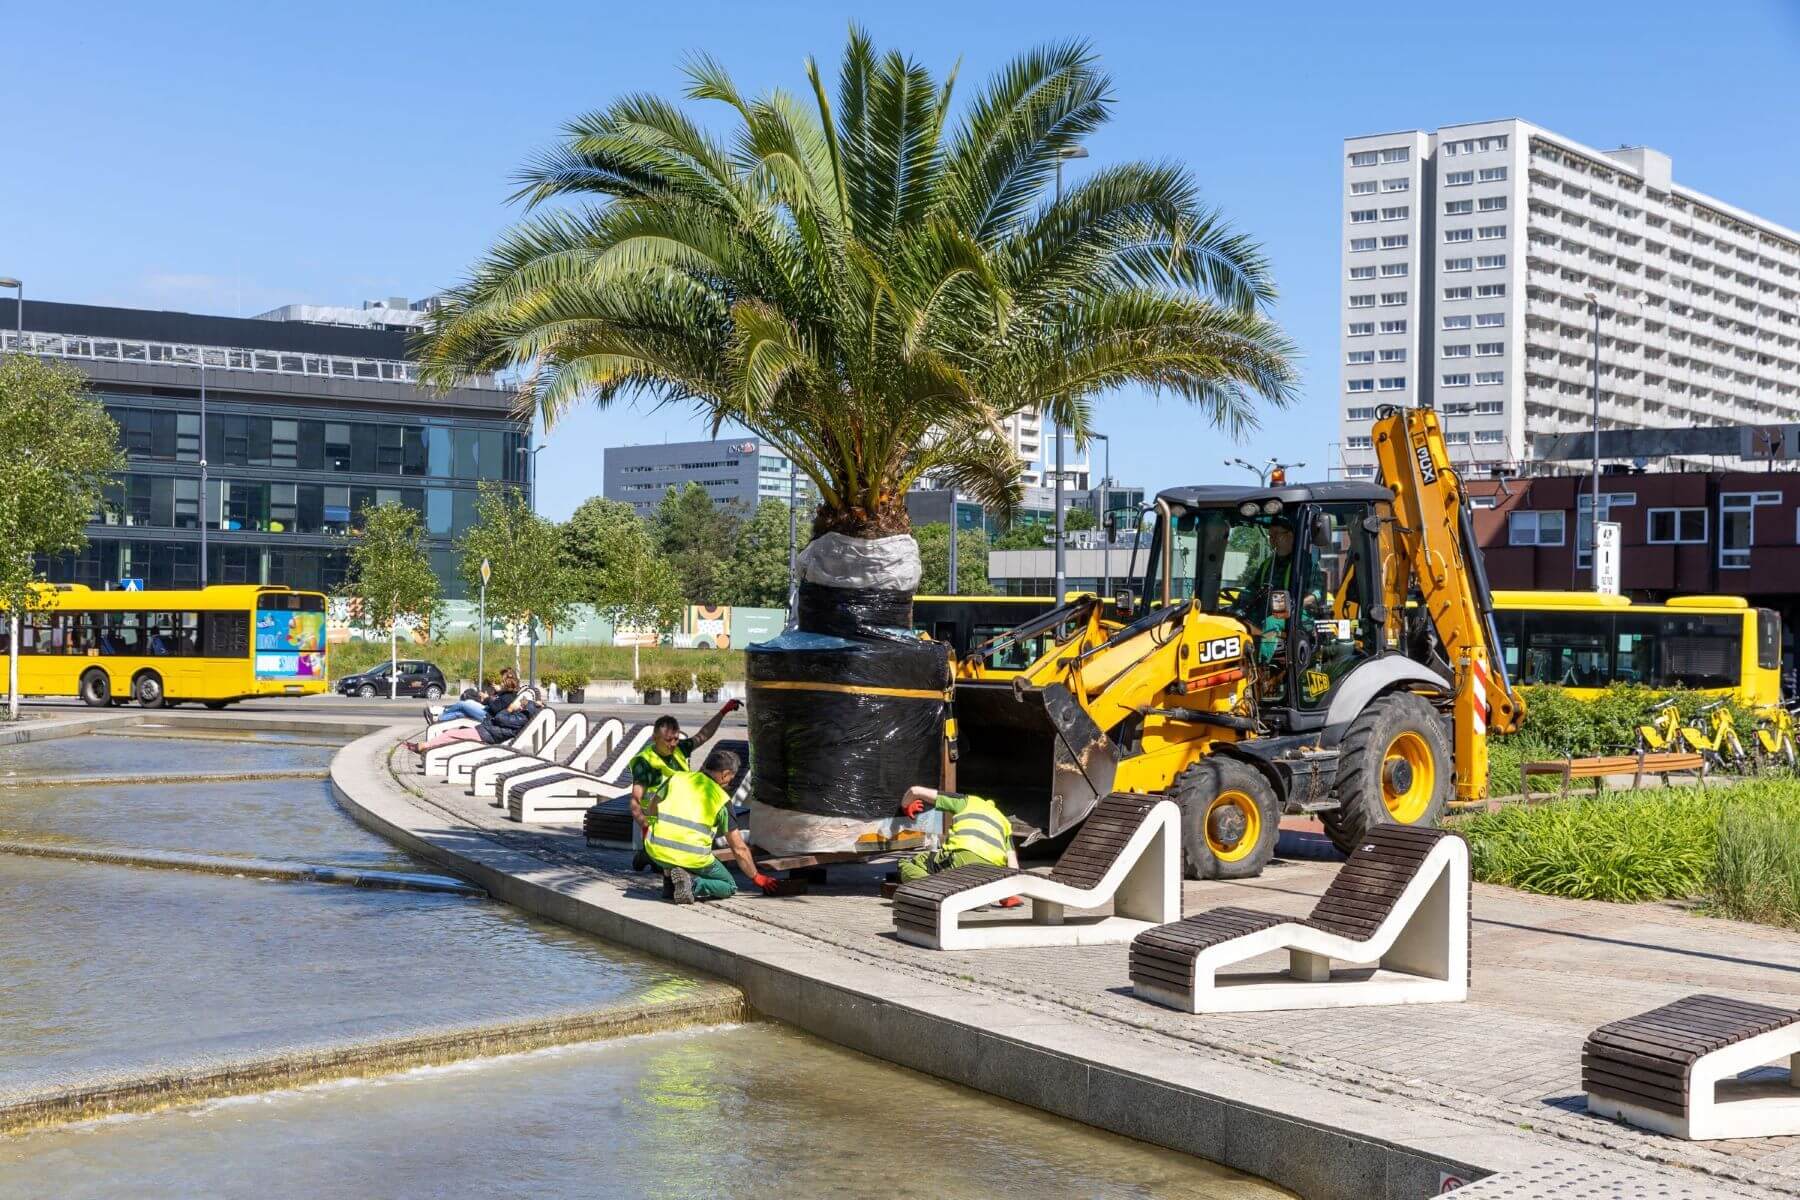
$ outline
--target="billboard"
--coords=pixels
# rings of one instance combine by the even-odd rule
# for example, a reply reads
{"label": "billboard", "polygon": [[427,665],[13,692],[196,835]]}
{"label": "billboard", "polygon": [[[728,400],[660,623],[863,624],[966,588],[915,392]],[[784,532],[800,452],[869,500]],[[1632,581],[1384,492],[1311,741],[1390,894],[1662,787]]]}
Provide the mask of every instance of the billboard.
{"label": "billboard", "polygon": [[327,621],[325,612],[312,612],[259,609],[256,614],[255,637],[255,671],[258,679],[322,679],[326,672],[325,648]]}

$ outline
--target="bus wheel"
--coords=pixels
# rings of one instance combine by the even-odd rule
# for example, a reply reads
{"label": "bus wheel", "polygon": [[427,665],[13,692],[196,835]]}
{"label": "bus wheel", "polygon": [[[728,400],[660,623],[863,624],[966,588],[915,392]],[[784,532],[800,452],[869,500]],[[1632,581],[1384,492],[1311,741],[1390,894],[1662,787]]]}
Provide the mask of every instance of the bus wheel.
{"label": "bus wheel", "polygon": [[98,708],[111,706],[112,696],[109,677],[104,670],[92,669],[85,673],[81,678],[79,686],[79,697],[89,706]]}
{"label": "bus wheel", "polygon": [[134,695],[141,707],[154,709],[162,707],[165,701],[163,680],[156,672],[146,671],[135,678],[133,686]]}
{"label": "bus wheel", "polygon": [[204,701],[204,705],[208,710],[217,711],[225,709],[231,701],[219,700]]}

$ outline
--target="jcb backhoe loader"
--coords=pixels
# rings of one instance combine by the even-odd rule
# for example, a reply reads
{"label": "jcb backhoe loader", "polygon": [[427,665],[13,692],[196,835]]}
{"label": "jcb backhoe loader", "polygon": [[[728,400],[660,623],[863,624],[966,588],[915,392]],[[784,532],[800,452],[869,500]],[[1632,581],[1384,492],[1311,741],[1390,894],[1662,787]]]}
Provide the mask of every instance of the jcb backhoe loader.
{"label": "jcb backhoe loader", "polygon": [[[1272,856],[1282,813],[1317,813],[1338,848],[1348,851],[1377,822],[1434,825],[1451,797],[1474,801],[1486,795],[1487,733],[1512,731],[1524,713],[1501,660],[1489,593],[1460,480],[1451,468],[1434,410],[1388,408],[1372,431],[1383,481],[1175,488],[1159,494],[1153,507],[1155,526],[1137,595],[1077,600],[992,639],[959,663],[952,731],[958,788],[993,798],[1030,837],[1055,837],[1079,825],[1099,798],[1113,791],[1169,795],[1183,807],[1185,864],[1192,878],[1240,878],[1258,874]],[[1048,633],[1051,647],[1022,671],[1000,672],[988,664]]]}

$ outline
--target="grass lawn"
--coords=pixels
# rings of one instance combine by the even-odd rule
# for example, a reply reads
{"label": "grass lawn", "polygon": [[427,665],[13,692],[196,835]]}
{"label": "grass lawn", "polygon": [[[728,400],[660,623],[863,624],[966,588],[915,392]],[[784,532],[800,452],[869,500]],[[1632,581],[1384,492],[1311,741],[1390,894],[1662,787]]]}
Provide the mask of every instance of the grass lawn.
{"label": "grass lawn", "polygon": [[[592,680],[633,680],[633,650],[629,647],[540,643],[537,653],[539,677],[571,671]],[[744,656],[742,651],[662,648],[656,647],[639,650],[642,673],[685,669],[691,672],[710,665],[720,670],[729,681],[744,679]],[[424,645],[401,643],[399,656],[433,661],[453,684],[457,679],[474,680],[477,668],[477,641],[472,637],[461,637]],[[390,658],[387,642],[350,641],[329,647],[329,670],[333,679],[363,671]],[[513,663],[512,648],[500,643],[488,644],[485,665],[490,675]],[[520,651],[521,665],[528,660],[529,651]]]}

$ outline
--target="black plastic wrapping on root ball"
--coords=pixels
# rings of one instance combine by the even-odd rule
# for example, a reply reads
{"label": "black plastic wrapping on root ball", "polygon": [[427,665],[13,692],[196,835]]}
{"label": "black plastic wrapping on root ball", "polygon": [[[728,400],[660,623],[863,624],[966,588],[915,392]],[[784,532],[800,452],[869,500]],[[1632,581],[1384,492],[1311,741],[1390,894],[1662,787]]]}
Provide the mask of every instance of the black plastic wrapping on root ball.
{"label": "black plastic wrapping on root ball", "polygon": [[847,638],[889,636],[892,629],[910,629],[912,617],[912,594],[906,590],[841,588],[803,581],[798,588],[797,625],[801,630]]}
{"label": "black plastic wrapping on root ball", "polygon": [[[873,821],[892,815],[905,789],[916,784],[936,787],[941,780],[942,697],[950,682],[949,648],[945,644],[898,637],[848,639],[795,631],[747,648],[754,800],[767,806],[819,815]],[[899,696],[815,689],[757,686],[772,683],[818,684],[923,692],[925,696]]]}

